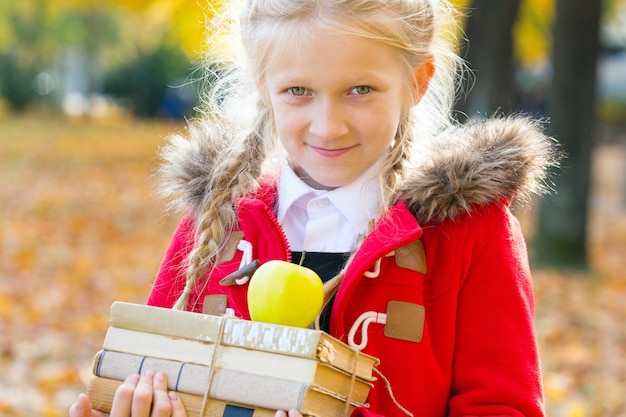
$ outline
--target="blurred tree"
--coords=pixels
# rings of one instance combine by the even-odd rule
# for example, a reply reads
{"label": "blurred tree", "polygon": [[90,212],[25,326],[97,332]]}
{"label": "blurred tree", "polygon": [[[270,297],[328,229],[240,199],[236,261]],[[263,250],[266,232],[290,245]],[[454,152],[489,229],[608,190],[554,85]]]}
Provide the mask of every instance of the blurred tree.
{"label": "blurred tree", "polygon": [[567,155],[564,170],[556,182],[557,194],[542,200],[533,258],[538,262],[557,266],[586,268],[588,264],[587,241],[587,220],[590,185],[590,158],[592,147],[592,134],[595,116],[596,64],[600,49],[599,30],[602,0],[557,0],[552,59],[554,76],[551,82],[548,106],[551,120],[551,132],[562,145]]}
{"label": "blurred tree", "polygon": [[[60,0],[22,0],[18,2],[4,2],[0,9],[0,65],[0,95],[6,99],[14,110],[23,110],[31,103],[44,100],[51,103],[59,99],[73,74],[63,74],[64,58],[70,50],[84,56],[85,88],[82,92],[87,94],[97,92],[106,67],[103,52],[113,45],[119,46],[117,33],[119,32],[118,22],[113,14],[104,9],[74,8],[54,3]],[[47,79],[46,87],[37,86],[37,80]],[[54,100],[43,96],[56,96]]]}
{"label": "blurred tree", "polygon": [[497,111],[509,113],[516,108],[515,69],[513,46],[513,28],[518,12],[520,0],[472,0],[469,5],[470,15],[466,24],[466,40],[461,47],[461,54],[467,62],[473,74],[466,75],[465,80],[467,84],[463,90],[468,92],[466,97],[458,102],[456,108],[458,116],[462,121],[465,115],[470,118],[479,114],[482,118]]}
{"label": "blurred tree", "polygon": [[159,115],[168,92],[170,106],[175,104],[182,106],[175,114],[169,111],[168,115],[172,117],[176,116],[180,117],[189,115],[195,102],[185,102],[185,97],[178,93],[183,93],[183,87],[189,83],[187,79],[190,69],[189,59],[180,49],[161,44],[160,48],[155,51],[144,53],[140,52],[137,58],[109,73],[103,87],[103,92],[114,96],[129,99],[131,103],[131,109],[134,115],[142,117],[151,117]]}
{"label": "blurred tree", "polygon": [[32,83],[36,75],[42,69],[42,56],[40,46],[44,31],[45,11],[43,0],[24,2],[5,11],[4,20],[5,30],[10,27],[10,32],[4,36],[11,37],[12,42],[7,42],[4,49],[0,54],[0,92],[8,101],[12,108],[19,111],[24,109],[32,101],[34,94]]}
{"label": "blurred tree", "polygon": [[[102,93],[106,79],[110,83],[122,69],[132,70],[126,80],[141,72],[140,68],[146,68],[142,76],[136,76],[137,84],[128,89],[122,96],[144,101],[133,106],[139,114],[156,114],[156,97],[162,96],[167,85],[176,83],[178,78],[185,78],[189,73],[202,48],[204,11],[196,0],[155,0],[141,1],[113,0],[105,3],[89,0],[21,0],[0,3],[0,94],[15,110],[26,109],[32,102],[45,100],[40,93],[47,92],[46,102],[60,104],[69,93],[76,93],[86,96]],[[45,89],[35,86],[38,78],[49,82]],[[137,93],[140,88],[144,89],[142,94]],[[179,69],[184,65],[184,73]],[[124,92],[118,87],[117,92]]]}

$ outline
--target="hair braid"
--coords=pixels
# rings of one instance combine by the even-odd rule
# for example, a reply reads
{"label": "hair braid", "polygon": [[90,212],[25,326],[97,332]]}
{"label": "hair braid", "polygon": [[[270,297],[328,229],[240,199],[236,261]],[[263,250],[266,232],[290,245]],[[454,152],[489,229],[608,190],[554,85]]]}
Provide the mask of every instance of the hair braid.
{"label": "hair braid", "polygon": [[383,206],[386,208],[391,206],[397,199],[398,186],[402,181],[402,174],[405,167],[405,163],[411,158],[411,151],[414,141],[413,131],[410,127],[410,121],[411,115],[408,111],[401,119],[398,128],[394,142],[392,145],[388,159],[386,163],[381,169]]}
{"label": "hair braid", "polygon": [[[402,174],[406,161],[408,161],[411,155],[411,150],[414,140],[413,130],[410,127],[410,123],[411,114],[409,112],[401,118],[395,140],[388,157],[387,162],[382,166],[380,175],[382,179],[381,188],[383,206],[380,210],[384,210],[394,204],[398,197],[398,188],[396,185],[402,182]],[[367,231],[361,237],[357,243],[359,247],[367,235],[373,230],[375,225],[379,218],[377,217],[369,221]],[[347,261],[344,270],[352,261],[356,252],[355,250],[352,255]]]}
{"label": "hair braid", "polygon": [[219,159],[207,189],[202,208],[196,215],[196,233],[194,246],[187,259],[186,281],[185,288],[172,308],[184,311],[188,307],[190,295],[211,264],[218,258],[222,249],[237,221],[235,203],[237,199],[255,190],[262,173],[262,167],[273,142],[268,135],[270,131],[270,115],[269,110],[259,102],[257,115],[252,128],[248,134],[244,136],[240,146],[233,149],[227,149]]}

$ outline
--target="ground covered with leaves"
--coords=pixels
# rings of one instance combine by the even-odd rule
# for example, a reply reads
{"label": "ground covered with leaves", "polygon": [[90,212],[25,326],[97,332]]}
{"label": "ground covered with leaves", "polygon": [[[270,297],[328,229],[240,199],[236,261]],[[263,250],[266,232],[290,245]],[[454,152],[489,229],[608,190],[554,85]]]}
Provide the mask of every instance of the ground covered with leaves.
{"label": "ground covered with leaves", "polygon": [[[167,134],[184,129],[182,125],[153,121],[141,122],[124,119],[100,121],[58,119],[43,115],[0,119],[0,417],[64,416],[91,374],[91,362],[105,335],[110,304],[115,300],[143,303],[177,219],[165,215],[165,205],[154,193],[157,151]],[[599,146],[594,154],[594,195],[591,204],[590,244],[593,272],[583,273],[534,269],[538,328],[549,416],[560,417],[605,417],[626,415],[626,352],[626,203],[626,138]],[[519,214],[532,235],[532,210]]]}

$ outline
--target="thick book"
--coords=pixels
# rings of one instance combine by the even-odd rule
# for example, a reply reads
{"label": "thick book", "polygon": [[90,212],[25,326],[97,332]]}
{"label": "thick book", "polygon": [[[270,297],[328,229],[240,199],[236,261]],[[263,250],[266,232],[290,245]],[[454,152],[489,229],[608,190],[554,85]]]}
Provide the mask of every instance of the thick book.
{"label": "thick book", "polygon": [[[284,326],[238,319],[237,318],[216,316],[131,303],[114,302],[110,312],[110,326],[114,327],[167,336],[174,338],[187,339],[262,351],[267,351],[284,355],[309,358],[328,364],[352,374],[363,380],[370,381],[374,380],[373,369],[379,362],[377,358],[362,353],[322,331]],[[221,331],[221,341],[217,341]]]}
{"label": "thick book", "polygon": [[[276,411],[257,407],[207,398],[205,403],[203,396],[193,395],[179,392],[178,395],[185,407],[188,417],[274,417]],[[87,394],[90,400],[93,409],[106,413],[110,413],[115,392],[122,383],[122,381],[111,379],[96,377],[92,377],[87,386]],[[203,403],[205,408],[204,413],[202,411]]]}
{"label": "thick book", "polygon": [[[168,352],[166,349],[162,355],[161,348],[168,343],[162,343],[163,336],[136,332],[129,337],[132,331],[113,328],[115,333],[121,333],[118,342],[113,344],[114,350],[100,350],[94,358],[93,374],[100,377],[121,380],[134,373],[140,374],[147,369],[166,374],[168,378],[169,389],[196,395],[204,395],[211,373],[210,364],[201,364],[190,362],[185,345],[191,343],[204,343],[184,340],[178,346],[180,350]],[[221,347],[214,364],[215,368],[271,377],[319,387],[324,390],[332,392],[357,403],[364,403],[372,386],[369,382],[361,380],[331,366],[313,360],[274,354],[268,352],[247,350],[230,346]],[[206,346],[206,356],[200,359],[210,358],[215,345]],[[132,346],[133,354],[120,351]],[[181,360],[163,358],[164,356],[179,357]],[[111,348],[112,343],[105,342],[105,347]],[[142,350],[140,346],[147,346],[148,350]],[[148,343],[137,343],[138,339]]]}
{"label": "thick book", "polygon": [[[311,387],[303,386],[296,388],[291,381],[280,380],[225,370],[216,370],[216,378],[211,386],[209,394],[206,398],[208,405],[204,409],[213,408],[221,409],[223,404],[232,404],[259,410],[260,415],[269,417],[266,410],[288,409],[299,409],[303,415],[319,417],[349,416],[354,408],[354,404],[349,404],[327,392]],[[110,412],[115,391],[122,381],[93,376],[88,385],[87,394],[95,410]],[[189,416],[200,416],[202,412],[202,406],[206,396],[178,393]],[[210,410],[203,415],[222,415]]]}

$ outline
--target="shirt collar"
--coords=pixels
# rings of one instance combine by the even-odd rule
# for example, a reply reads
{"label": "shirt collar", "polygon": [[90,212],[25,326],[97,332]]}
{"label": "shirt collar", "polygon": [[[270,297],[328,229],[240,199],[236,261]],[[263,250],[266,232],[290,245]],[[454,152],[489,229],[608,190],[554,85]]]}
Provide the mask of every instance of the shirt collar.
{"label": "shirt collar", "polygon": [[281,224],[287,213],[292,206],[298,199],[307,194],[317,192],[313,188],[304,183],[295,173],[289,165],[287,160],[285,158],[282,163],[281,172],[278,189],[278,199],[277,220]]}
{"label": "shirt collar", "polygon": [[316,196],[326,196],[337,209],[356,229],[360,234],[364,234],[367,230],[368,223],[373,219],[377,218],[380,212],[381,202],[381,182],[378,174],[388,155],[387,152],[357,179],[349,185],[331,190],[316,190],[303,182],[295,173],[289,165],[287,160],[283,160],[279,183],[277,218],[280,224],[295,201],[305,195],[310,193]]}
{"label": "shirt collar", "polygon": [[381,183],[379,175],[380,169],[389,155],[385,154],[358,178],[350,184],[327,192],[326,196],[333,204],[348,220],[357,229],[360,234],[364,234],[367,231],[368,223],[379,216],[382,198],[381,193]]}

